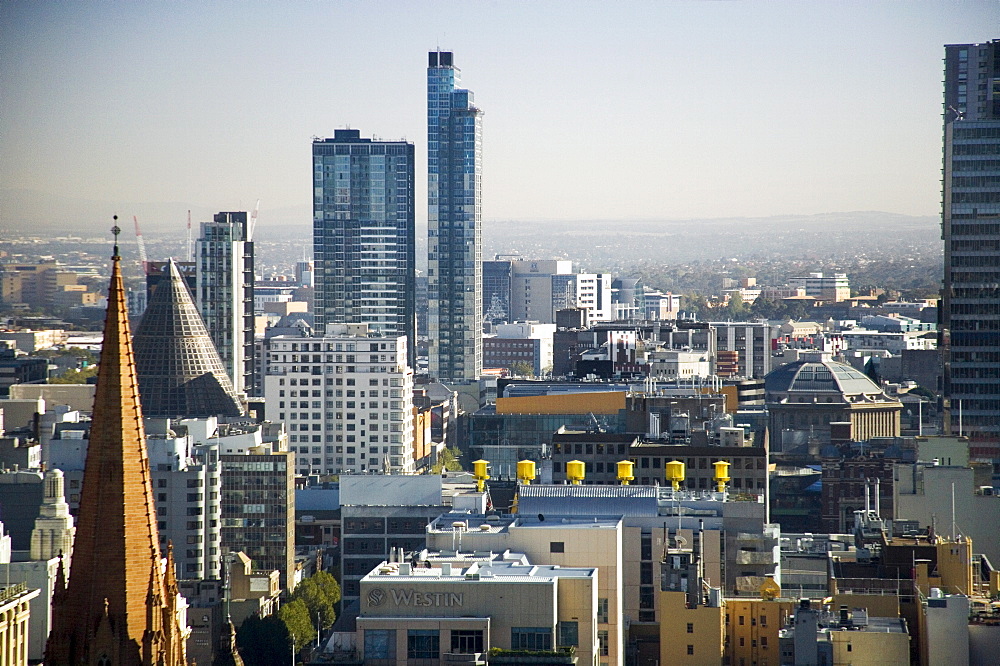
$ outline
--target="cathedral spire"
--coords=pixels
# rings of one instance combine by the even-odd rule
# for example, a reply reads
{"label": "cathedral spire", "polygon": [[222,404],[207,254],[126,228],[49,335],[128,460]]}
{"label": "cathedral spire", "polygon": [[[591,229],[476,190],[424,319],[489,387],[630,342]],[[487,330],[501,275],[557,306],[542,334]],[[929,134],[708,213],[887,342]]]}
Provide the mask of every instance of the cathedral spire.
{"label": "cathedral spire", "polygon": [[[54,622],[46,648],[46,664],[109,663],[132,666],[151,666],[150,655],[166,654],[166,666],[185,665],[182,634],[178,626],[170,643],[164,639],[162,617],[166,609],[164,576],[161,567],[156,516],[125,297],[117,239],[120,229],[114,226],[115,243],[103,341],[77,527],[68,585],[54,612]],[[176,616],[169,619],[176,627]]]}

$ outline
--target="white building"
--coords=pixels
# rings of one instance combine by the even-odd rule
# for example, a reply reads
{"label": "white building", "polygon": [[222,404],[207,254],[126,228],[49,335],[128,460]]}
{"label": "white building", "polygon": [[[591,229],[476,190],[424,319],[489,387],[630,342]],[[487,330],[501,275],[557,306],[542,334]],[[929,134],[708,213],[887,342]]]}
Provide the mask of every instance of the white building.
{"label": "white building", "polygon": [[573,273],[572,262],[567,260],[518,260],[511,262],[511,289],[510,318],[515,321],[533,320],[543,323],[554,323],[556,310],[577,307],[587,309],[589,321],[611,321],[613,317],[611,274]]}
{"label": "white building", "polygon": [[196,244],[196,292],[194,296],[206,327],[221,357],[237,393],[244,393],[253,387],[254,259],[252,236],[252,220],[248,221],[247,212],[223,212],[215,215],[213,222],[201,223],[201,235]]}
{"label": "white building", "polygon": [[650,367],[649,377],[669,380],[699,377],[709,377],[711,373],[711,359],[708,351],[690,351],[667,349],[658,349],[647,354],[647,362]]}
{"label": "white building", "polygon": [[272,420],[280,420],[288,426],[290,449],[296,453],[297,474],[385,473],[406,474],[415,472],[412,395],[414,371],[408,366],[406,337],[370,337],[366,325],[329,324],[324,337],[276,336],[270,340],[264,382],[266,412]]}
{"label": "white building", "polygon": [[839,302],[850,298],[850,290],[848,276],[844,273],[837,273],[830,275],[825,275],[821,272],[812,272],[807,277],[799,278],[804,284],[806,295],[819,300]]}

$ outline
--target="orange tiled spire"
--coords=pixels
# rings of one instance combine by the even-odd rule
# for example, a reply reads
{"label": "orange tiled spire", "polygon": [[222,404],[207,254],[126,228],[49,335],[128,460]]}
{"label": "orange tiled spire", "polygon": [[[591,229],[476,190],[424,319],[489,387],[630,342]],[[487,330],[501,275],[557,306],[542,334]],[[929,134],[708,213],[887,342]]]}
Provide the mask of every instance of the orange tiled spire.
{"label": "orange tiled spire", "polygon": [[[54,596],[53,625],[46,648],[46,663],[136,666],[181,666],[186,664],[182,631],[176,617],[176,585],[171,571],[165,579],[161,564],[156,517],[133,352],[117,243],[118,227],[114,226],[115,242],[103,342],[77,527],[68,585]],[[166,566],[174,566],[170,556]]]}

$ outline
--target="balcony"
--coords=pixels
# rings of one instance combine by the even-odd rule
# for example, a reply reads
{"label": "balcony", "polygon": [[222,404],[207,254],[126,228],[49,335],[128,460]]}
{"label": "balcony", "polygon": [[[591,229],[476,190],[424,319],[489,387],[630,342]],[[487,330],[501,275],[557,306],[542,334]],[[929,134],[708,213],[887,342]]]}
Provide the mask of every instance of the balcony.
{"label": "balcony", "polygon": [[562,648],[557,651],[529,650],[509,650],[498,648],[492,648],[489,653],[489,664],[508,664],[512,665],[533,664],[543,666],[551,666],[571,664],[577,664],[577,658],[575,654],[575,648]]}
{"label": "balcony", "polygon": [[483,653],[442,653],[442,663],[447,664],[468,664],[476,666],[484,666],[487,662]]}

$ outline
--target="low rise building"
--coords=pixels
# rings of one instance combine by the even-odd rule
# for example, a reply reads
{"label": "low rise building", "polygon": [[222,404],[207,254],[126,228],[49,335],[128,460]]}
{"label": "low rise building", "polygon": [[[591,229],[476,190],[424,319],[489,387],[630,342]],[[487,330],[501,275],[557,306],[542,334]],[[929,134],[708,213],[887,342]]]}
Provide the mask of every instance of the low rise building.
{"label": "low rise building", "polygon": [[780,663],[797,665],[826,664],[833,666],[907,666],[910,662],[910,638],[905,621],[897,617],[870,617],[866,609],[849,609],[844,605],[836,612],[814,608],[809,600],[802,600],[793,617],[791,626],[780,633]]}
{"label": "low rise building", "polygon": [[574,650],[577,664],[620,663],[605,660],[599,640],[598,569],[490,560],[484,561],[444,563],[439,567],[423,568],[404,563],[384,562],[361,580],[362,611],[357,623],[364,664],[382,666],[453,662],[484,663],[492,647],[502,651],[489,657],[490,663],[517,663],[517,652],[511,653],[514,661],[503,662],[503,651],[532,650],[555,655],[563,648]]}

